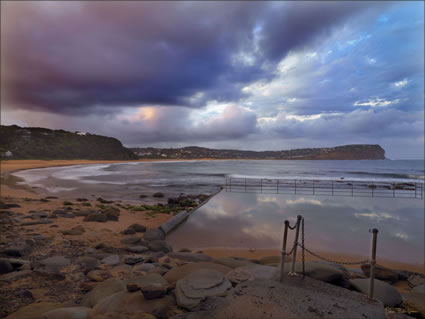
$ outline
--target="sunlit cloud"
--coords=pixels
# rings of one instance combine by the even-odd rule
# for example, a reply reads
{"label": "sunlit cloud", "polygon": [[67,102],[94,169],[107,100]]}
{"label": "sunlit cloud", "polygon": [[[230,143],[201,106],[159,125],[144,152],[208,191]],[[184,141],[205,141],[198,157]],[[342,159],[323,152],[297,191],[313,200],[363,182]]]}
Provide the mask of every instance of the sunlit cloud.
{"label": "sunlit cloud", "polygon": [[371,99],[364,101],[358,101],[354,102],[353,106],[361,106],[380,107],[386,107],[397,104],[401,101],[399,100],[401,99],[387,100],[383,98],[373,98],[375,99]]}

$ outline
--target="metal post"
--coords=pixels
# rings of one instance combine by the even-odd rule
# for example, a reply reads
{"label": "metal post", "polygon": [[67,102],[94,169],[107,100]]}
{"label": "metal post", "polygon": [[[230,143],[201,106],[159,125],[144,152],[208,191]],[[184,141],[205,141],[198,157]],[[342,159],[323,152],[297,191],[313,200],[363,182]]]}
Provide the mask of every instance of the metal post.
{"label": "metal post", "polygon": [[262,192],[263,187],[262,182],[262,178],[260,182],[261,188],[261,194]]}
{"label": "metal post", "polygon": [[281,257],[280,277],[280,282],[283,282],[284,272],[284,268],[286,252],[287,239],[287,235],[289,226],[289,221],[285,219],[284,226],[283,243],[281,255],[282,259]]}
{"label": "metal post", "polygon": [[296,231],[294,242],[294,248],[293,257],[291,273],[295,273],[296,254],[297,252],[298,240],[299,234],[300,224],[302,217],[303,216],[299,215],[297,216]]}
{"label": "metal post", "polygon": [[368,231],[373,233],[372,247],[371,258],[370,278],[369,285],[369,293],[368,297],[373,299],[374,285],[375,270],[376,260],[376,247],[377,239],[378,229],[374,228]]}

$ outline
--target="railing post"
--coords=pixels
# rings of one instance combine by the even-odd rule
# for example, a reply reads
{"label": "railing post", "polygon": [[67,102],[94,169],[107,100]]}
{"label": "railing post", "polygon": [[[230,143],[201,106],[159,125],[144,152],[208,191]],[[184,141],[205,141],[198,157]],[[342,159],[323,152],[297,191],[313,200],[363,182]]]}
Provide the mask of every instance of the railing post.
{"label": "railing post", "polygon": [[279,194],[279,180],[277,180],[277,194]]}
{"label": "railing post", "polygon": [[232,184],[231,177],[229,180],[230,187],[230,191],[231,193]]}
{"label": "railing post", "polygon": [[296,193],[296,180],[294,181],[295,183],[295,189],[294,187],[295,191],[295,195]]}
{"label": "railing post", "polygon": [[294,248],[293,257],[291,273],[295,273],[296,254],[297,252],[298,240],[299,234],[300,224],[302,217],[303,216],[299,215],[297,216],[296,231],[294,242]]}
{"label": "railing post", "polygon": [[373,236],[372,243],[371,262],[370,261],[371,266],[370,270],[369,293],[368,297],[373,299],[374,285],[375,270],[376,260],[376,249],[377,239],[378,229],[374,228],[368,232],[372,232]]}
{"label": "railing post", "polygon": [[289,226],[289,221],[287,220],[285,220],[284,224],[283,243],[281,255],[281,259],[280,276],[280,282],[283,282],[284,272],[284,268],[286,252],[287,239],[287,235]]}
{"label": "railing post", "polygon": [[262,179],[260,180],[261,194],[263,189]]}
{"label": "railing post", "polygon": [[334,188],[333,181],[331,181],[332,191],[332,195],[334,195]]}

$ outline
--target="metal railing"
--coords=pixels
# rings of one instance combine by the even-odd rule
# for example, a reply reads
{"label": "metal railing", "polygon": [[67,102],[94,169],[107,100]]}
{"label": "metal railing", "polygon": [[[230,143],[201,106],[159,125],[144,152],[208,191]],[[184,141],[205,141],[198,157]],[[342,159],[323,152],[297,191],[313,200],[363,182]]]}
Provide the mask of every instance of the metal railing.
{"label": "metal railing", "polygon": [[366,181],[332,180],[315,180],[293,179],[268,179],[246,178],[227,178],[225,182],[225,188],[226,192],[246,193],[283,194],[316,195],[371,197],[416,198],[423,199],[424,184],[419,182],[388,182]]}

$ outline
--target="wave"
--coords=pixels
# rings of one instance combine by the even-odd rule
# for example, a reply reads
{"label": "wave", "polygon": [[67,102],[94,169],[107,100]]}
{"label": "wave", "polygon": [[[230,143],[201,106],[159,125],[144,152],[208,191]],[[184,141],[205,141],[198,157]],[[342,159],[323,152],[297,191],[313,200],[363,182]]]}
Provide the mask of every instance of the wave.
{"label": "wave", "polygon": [[391,178],[400,179],[413,179],[424,180],[425,176],[421,175],[408,174],[396,173],[379,173],[375,172],[371,173],[372,172],[356,171],[350,171],[346,173],[348,173],[358,175],[363,175],[381,177]]}

